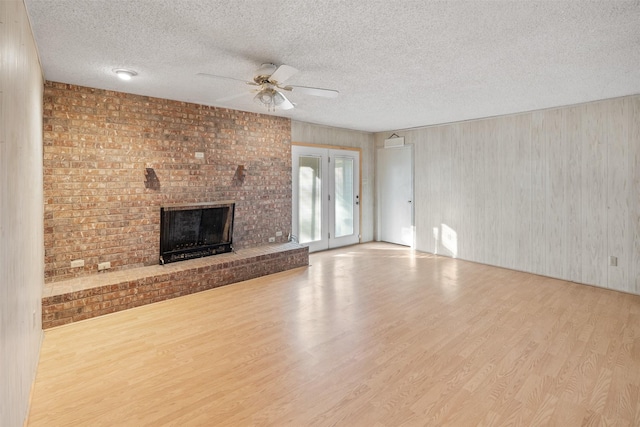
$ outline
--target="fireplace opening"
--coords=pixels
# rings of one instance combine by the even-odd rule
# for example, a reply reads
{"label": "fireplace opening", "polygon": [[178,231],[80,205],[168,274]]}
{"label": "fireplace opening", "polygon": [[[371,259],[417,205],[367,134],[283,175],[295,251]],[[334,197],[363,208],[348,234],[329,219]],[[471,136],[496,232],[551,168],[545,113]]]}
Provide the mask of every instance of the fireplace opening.
{"label": "fireplace opening", "polygon": [[175,206],[161,208],[160,239],[160,251],[159,264],[163,264],[208,256],[232,251],[233,226],[235,202],[221,202],[217,203],[198,204]]}

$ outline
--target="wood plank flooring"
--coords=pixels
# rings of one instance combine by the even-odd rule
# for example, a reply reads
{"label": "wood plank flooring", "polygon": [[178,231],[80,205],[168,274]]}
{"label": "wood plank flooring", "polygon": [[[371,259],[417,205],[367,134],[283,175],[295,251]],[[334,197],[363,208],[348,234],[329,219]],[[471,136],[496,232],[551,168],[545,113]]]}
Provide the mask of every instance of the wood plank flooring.
{"label": "wood plank flooring", "polygon": [[310,255],[310,266],[72,324],[46,331],[28,421],[28,426],[334,426],[473,426],[477,425],[640,426],[640,297],[468,262],[425,254],[389,244],[371,243]]}

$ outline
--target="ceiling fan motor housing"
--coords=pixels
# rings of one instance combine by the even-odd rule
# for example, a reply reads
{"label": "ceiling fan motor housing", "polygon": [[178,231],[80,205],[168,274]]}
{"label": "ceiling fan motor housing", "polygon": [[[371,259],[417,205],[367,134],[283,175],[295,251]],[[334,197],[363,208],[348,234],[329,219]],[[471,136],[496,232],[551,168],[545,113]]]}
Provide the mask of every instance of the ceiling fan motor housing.
{"label": "ceiling fan motor housing", "polygon": [[254,77],[253,79],[257,84],[261,85],[269,82],[269,77],[274,73],[277,68],[275,64],[269,63],[263,63],[259,69],[254,73]]}

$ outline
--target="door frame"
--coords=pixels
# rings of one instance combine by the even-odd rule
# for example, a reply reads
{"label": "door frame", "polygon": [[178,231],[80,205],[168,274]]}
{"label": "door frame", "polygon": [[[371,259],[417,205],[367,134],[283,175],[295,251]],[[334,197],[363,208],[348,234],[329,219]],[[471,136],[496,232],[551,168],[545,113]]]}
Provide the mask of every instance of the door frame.
{"label": "door frame", "polygon": [[[333,150],[341,150],[357,152],[358,158],[358,194],[359,198],[358,211],[358,243],[362,243],[362,205],[363,201],[362,190],[362,149],[357,147],[350,147],[335,145],[319,144],[291,141],[291,147],[296,146],[314,148]],[[292,216],[292,232],[293,230],[293,218],[294,220],[293,212],[294,208],[293,203],[293,175],[292,177],[292,204],[291,208]],[[290,153],[290,159],[292,159],[292,153]],[[293,163],[290,168],[293,169]]]}

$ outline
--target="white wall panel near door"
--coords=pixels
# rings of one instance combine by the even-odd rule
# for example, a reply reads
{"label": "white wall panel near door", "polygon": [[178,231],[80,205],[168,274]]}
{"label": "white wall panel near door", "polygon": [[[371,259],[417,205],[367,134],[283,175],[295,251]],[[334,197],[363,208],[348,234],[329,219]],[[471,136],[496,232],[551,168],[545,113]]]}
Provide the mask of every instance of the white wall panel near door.
{"label": "white wall panel near door", "polygon": [[465,193],[464,188],[463,173],[464,163],[463,165],[462,146],[460,136],[461,130],[459,127],[451,128],[449,135],[450,140],[449,144],[451,156],[451,162],[450,185],[452,202],[448,212],[448,216],[443,223],[450,228],[450,232],[455,233],[454,238],[455,247],[448,248],[454,252],[456,257],[460,255],[460,247],[466,236],[457,234],[462,228],[462,199]]}
{"label": "white wall panel near door", "polygon": [[567,159],[567,179],[566,183],[567,205],[566,215],[567,237],[566,243],[567,247],[567,276],[568,280],[580,281],[582,277],[582,217],[583,213],[582,194],[582,167],[583,157],[582,123],[586,111],[584,106],[577,106],[566,109],[564,137],[566,144],[564,155]]}
{"label": "white wall panel near door", "polygon": [[476,169],[477,173],[475,179],[476,208],[478,223],[479,227],[476,227],[476,234],[475,245],[477,249],[476,255],[480,262],[490,264],[497,264],[497,254],[494,250],[492,255],[490,251],[490,243],[492,238],[491,231],[492,226],[491,217],[495,192],[500,192],[501,188],[494,182],[490,181],[490,174],[488,168],[492,165],[488,164],[493,156],[489,154],[495,152],[495,147],[492,146],[490,136],[490,125],[488,121],[479,121],[475,123],[477,128],[476,163]]}
{"label": "white wall panel near door", "polygon": [[607,285],[607,260],[608,256],[607,245],[607,199],[606,194],[607,180],[607,149],[606,145],[608,141],[606,118],[607,105],[603,103],[586,104],[586,120],[583,120],[582,149],[583,156],[582,169],[582,225],[581,230],[583,235],[582,260],[582,276],[578,281],[589,284]]}
{"label": "white wall panel near door", "polygon": [[505,196],[505,190],[504,183],[501,185],[496,185],[499,180],[499,170],[505,167],[504,160],[498,161],[491,153],[499,153],[499,140],[502,135],[498,136],[498,127],[501,122],[499,119],[494,121],[485,121],[486,134],[484,142],[491,149],[483,150],[483,156],[485,171],[484,191],[487,203],[485,205],[485,219],[487,225],[485,239],[485,263],[500,264],[501,253],[500,243],[502,231],[500,226],[501,218],[499,217],[501,204]]}
{"label": "white wall panel near door", "polygon": [[464,175],[468,179],[465,183],[466,193],[469,196],[464,205],[467,212],[465,216],[468,220],[464,224],[460,231],[463,242],[461,245],[464,249],[459,256],[468,259],[477,259],[479,251],[480,242],[477,231],[477,225],[479,221],[477,213],[478,209],[477,207],[479,195],[477,194],[478,186],[479,168],[476,166],[480,163],[479,154],[479,130],[477,122],[467,122],[461,135],[466,152],[470,154],[462,159],[466,158],[465,167],[469,169]]}
{"label": "white wall panel near door", "polygon": [[[472,166],[476,161],[475,157],[476,153],[473,148],[473,143],[470,144],[469,136],[474,134],[476,131],[471,122],[465,127],[460,127],[457,134],[459,150],[459,156],[451,160],[455,163],[459,163],[461,169],[460,176],[461,184],[460,182],[461,193],[458,201],[457,201],[460,212],[460,220],[456,225],[456,232],[458,236],[458,257],[474,257],[476,246],[475,242],[476,236],[470,231],[474,229],[472,226],[476,218],[473,214],[477,202],[475,194],[474,182],[474,175],[475,171]],[[442,201],[446,202],[446,198]]]}
{"label": "white wall panel near door", "polygon": [[[449,127],[441,127],[439,130],[439,162],[435,169],[439,171],[439,189],[433,192],[438,194],[440,200],[446,200],[446,203],[441,204],[440,211],[441,215],[437,223],[433,223],[440,228],[439,253],[444,255],[457,257],[457,232],[454,227],[456,227],[452,220],[452,212],[455,207],[455,202],[452,191],[452,171],[453,167],[452,150],[453,129]],[[452,243],[455,238],[455,245]]]}
{"label": "white wall panel near door", "polygon": [[532,213],[530,227],[530,246],[531,268],[545,275],[547,271],[546,237],[547,229],[546,216],[547,184],[546,180],[547,172],[547,151],[548,147],[542,134],[543,130],[544,111],[541,111],[532,113],[531,121],[532,155],[531,159],[532,167],[531,209]]}
{"label": "white wall panel near door", "polygon": [[[502,117],[401,131],[407,143],[415,143],[415,205],[417,250],[452,255],[443,249],[442,240],[436,249],[432,228],[448,224],[457,233],[459,258],[531,272],[640,294],[640,95]],[[609,266],[609,255],[618,257],[618,267]],[[380,141],[384,134],[376,134],[376,141]]]}
{"label": "white wall panel near door", "polygon": [[516,115],[514,119],[513,142],[517,149],[515,160],[512,167],[507,173],[507,177],[515,182],[515,188],[514,203],[515,207],[513,216],[508,220],[513,228],[517,243],[514,262],[514,269],[526,271],[532,271],[531,257],[527,255],[531,252],[531,231],[528,225],[531,224],[533,213],[531,208],[532,204],[532,146],[531,133],[523,130],[530,130],[530,115]]}
{"label": "white wall panel near door", "polygon": [[516,214],[515,189],[517,182],[510,176],[510,171],[515,170],[514,165],[516,161],[516,152],[517,146],[515,143],[515,116],[503,117],[498,126],[498,127],[504,130],[504,138],[496,138],[497,150],[501,154],[504,164],[499,167],[497,171],[497,180],[504,185],[500,202],[500,211],[497,218],[500,220],[498,237],[499,239],[499,264],[509,268],[514,268],[516,255],[518,251],[514,219]]}
{"label": "white wall panel near door", "polygon": [[458,256],[465,259],[473,257],[474,242],[473,241],[473,234],[469,232],[472,228],[471,224],[474,221],[473,208],[475,201],[472,184],[474,181],[474,170],[473,165],[474,161],[473,152],[468,146],[469,137],[473,131],[471,122],[461,124],[457,137],[457,142],[459,157],[456,157],[456,162],[459,166],[459,174],[461,193],[458,201],[460,222],[456,224],[456,228],[460,233],[458,237]]}
{"label": "white wall panel near door", "polygon": [[[426,133],[426,150],[417,162],[415,181],[419,172],[421,178],[421,182],[426,188],[426,192],[424,192],[424,198],[421,198],[419,204],[419,213],[417,208],[416,213],[423,221],[426,226],[421,235],[426,245],[420,250],[433,251],[437,248],[438,253],[440,250],[438,242],[434,236],[434,228],[440,228],[441,218],[441,212],[440,193],[441,184],[440,167],[441,153],[440,130],[434,127],[431,131]],[[423,185],[415,185],[420,189]]]}
{"label": "white wall panel near door", "polygon": [[[631,240],[624,238],[630,234],[630,220],[629,209],[634,193],[632,189],[632,177],[630,165],[633,160],[631,156],[629,134],[631,130],[632,104],[629,98],[615,100],[608,104],[606,114],[611,118],[606,123],[609,140],[607,146],[607,171],[608,175],[607,202],[608,255],[616,259],[617,265],[608,264],[608,287],[613,289],[624,290],[626,284],[631,282],[629,277],[632,255]],[[640,193],[640,189],[636,187],[635,192],[636,196]]]}
{"label": "white wall panel near door", "polygon": [[544,254],[555,254],[547,258],[545,274],[554,277],[568,279],[565,271],[567,251],[567,214],[566,203],[569,196],[565,190],[565,179],[567,172],[567,159],[565,152],[566,138],[563,130],[564,122],[564,110],[558,109],[545,112],[543,117],[542,142],[545,147],[547,156],[546,183],[547,196],[545,200],[545,215],[544,221],[547,226],[543,237],[544,245],[540,248]]}
{"label": "white wall panel near door", "polygon": [[630,220],[630,229],[625,239],[631,239],[631,244],[632,254],[630,258],[630,262],[629,287],[628,291],[640,294],[640,96],[629,98],[629,105],[625,105],[625,108],[629,108],[630,118],[630,129],[629,142],[630,152],[629,156],[631,161],[630,166],[631,185],[629,190],[631,194],[629,210]]}

